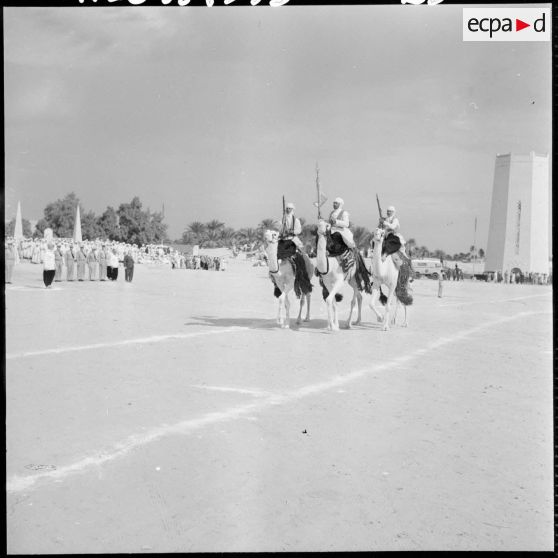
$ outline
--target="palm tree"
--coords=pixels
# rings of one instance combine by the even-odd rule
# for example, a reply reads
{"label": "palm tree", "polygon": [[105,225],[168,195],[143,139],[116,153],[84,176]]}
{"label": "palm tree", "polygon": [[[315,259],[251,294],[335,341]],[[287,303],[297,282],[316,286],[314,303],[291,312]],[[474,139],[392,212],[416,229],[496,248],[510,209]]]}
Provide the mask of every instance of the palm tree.
{"label": "palm tree", "polygon": [[243,228],[236,232],[235,237],[240,244],[246,244],[250,246],[250,249],[261,237],[260,233],[257,229],[251,228]]}
{"label": "palm tree", "polygon": [[366,227],[360,226],[356,226],[353,231],[353,239],[356,245],[358,250],[367,250],[370,246],[370,242],[372,235],[370,231]]}
{"label": "palm tree", "polygon": [[208,232],[215,231],[219,231],[224,228],[225,224],[215,219],[212,220],[205,224],[205,226]]}
{"label": "palm tree", "polygon": [[232,227],[226,227],[221,230],[221,245],[229,248],[233,246],[235,238],[236,232]]}
{"label": "palm tree", "polygon": [[275,219],[271,218],[266,218],[268,219],[263,219],[258,226],[258,230],[262,233],[266,230],[274,230],[278,231],[279,230],[281,225],[279,221]]}
{"label": "palm tree", "polygon": [[183,234],[183,241],[188,244],[197,244],[202,247],[205,240],[206,230],[206,225],[198,221],[194,221],[188,225],[187,230]]}
{"label": "palm tree", "polygon": [[406,252],[409,257],[414,257],[414,253],[416,249],[417,245],[416,239],[412,238],[408,240],[407,240],[405,244],[405,250]]}

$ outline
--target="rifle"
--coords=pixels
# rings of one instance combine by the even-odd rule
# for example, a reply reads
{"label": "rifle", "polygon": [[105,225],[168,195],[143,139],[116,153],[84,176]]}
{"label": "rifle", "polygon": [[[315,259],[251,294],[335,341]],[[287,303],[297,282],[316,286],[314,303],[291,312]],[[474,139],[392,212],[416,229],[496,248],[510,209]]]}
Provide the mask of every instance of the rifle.
{"label": "rifle", "polygon": [[316,177],[317,197],[318,221],[319,220],[321,220],[321,201],[319,177],[319,172],[318,163],[316,163]]}
{"label": "rifle", "polygon": [[382,212],[378,195],[376,193],[376,197],[379,214],[379,228],[383,228],[383,224],[382,222],[384,218],[382,214]]}
{"label": "rifle", "polygon": [[280,234],[283,235],[285,230],[286,222],[286,212],[285,201],[285,197],[283,194],[282,199],[282,204],[283,208],[282,219],[281,231]]}

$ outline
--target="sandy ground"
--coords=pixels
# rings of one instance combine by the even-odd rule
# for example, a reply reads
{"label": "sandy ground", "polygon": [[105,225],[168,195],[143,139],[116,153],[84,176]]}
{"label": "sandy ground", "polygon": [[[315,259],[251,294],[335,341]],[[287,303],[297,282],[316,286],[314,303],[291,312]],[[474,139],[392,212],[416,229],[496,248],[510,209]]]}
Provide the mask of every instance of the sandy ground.
{"label": "sandy ground", "polygon": [[[312,321],[284,331],[275,324],[276,304],[266,269],[232,259],[226,272],[181,270],[136,265],[134,283],[110,282],[55,283],[52,290],[43,289],[41,267],[23,263],[15,268],[14,284],[6,286],[7,549],[10,554],[35,553],[434,550],[552,551],[553,547],[552,298],[550,287],[445,282],[443,299],[437,297],[437,281],[415,280],[409,327],[382,332],[365,304],[362,326],[333,333],[326,331],[326,310],[317,287],[312,297]],[[347,318],[351,290],[345,287],[340,317]]]}

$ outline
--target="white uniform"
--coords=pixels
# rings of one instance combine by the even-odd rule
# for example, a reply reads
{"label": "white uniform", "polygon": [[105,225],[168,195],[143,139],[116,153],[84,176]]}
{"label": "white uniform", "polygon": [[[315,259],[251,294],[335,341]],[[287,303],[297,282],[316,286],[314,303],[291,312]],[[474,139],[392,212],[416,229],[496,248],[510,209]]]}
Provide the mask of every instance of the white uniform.
{"label": "white uniform", "polygon": [[331,233],[338,232],[340,233],[346,245],[350,248],[355,248],[352,231],[349,228],[350,222],[349,217],[349,213],[341,207],[333,210],[330,215]]}
{"label": "white uniform", "polygon": [[292,212],[285,214],[283,225],[281,230],[281,234],[282,238],[292,240],[298,249],[302,251],[303,246],[301,240],[297,237],[302,231],[302,227],[299,219]]}

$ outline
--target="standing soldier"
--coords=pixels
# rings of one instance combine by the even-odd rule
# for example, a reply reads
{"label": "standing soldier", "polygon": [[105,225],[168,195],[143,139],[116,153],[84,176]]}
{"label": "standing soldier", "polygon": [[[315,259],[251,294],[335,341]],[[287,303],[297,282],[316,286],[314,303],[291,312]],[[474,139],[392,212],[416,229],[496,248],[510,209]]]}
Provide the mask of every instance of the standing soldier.
{"label": "standing soldier", "polygon": [[54,281],[59,283],[62,279],[63,258],[60,244],[57,244],[54,252],[55,260],[55,276]]}
{"label": "standing soldier", "polygon": [[66,277],[67,281],[74,281],[74,265],[75,259],[74,252],[75,248],[74,248],[73,244],[69,244],[64,255],[66,265],[67,273]]}
{"label": "standing soldier", "polygon": [[83,281],[85,277],[86,256],[83,250],[83,245],[80,243],[78,246],[76,255],[77,269],[77,281]]}
{"label": "standing soldier", "polygon": [[98,258],[99,264],[99,281],[105,281],[107,277],[107,268],[106,253],[103,244],[99,250]]}
{"label": "standing soldier", "polygon": [[12,283],[12,277],[16,259],[14,241],[12,240],[7,240],[5,246],[5,283]]}
{"label": "standing soldier", "polygon": [[94,244],[87,256],[87,263],[89,270],[89,278],[91,281],[96,280],[97,276],[98,261],[97,250]]}
{"label": "standing soldier", "polygon": [[133,276],[134,266],[134,262],[133,258],[131,254],[131,250],[127,250],[125,257],[123,262],[125,271],[125,281],[132,282]]}

